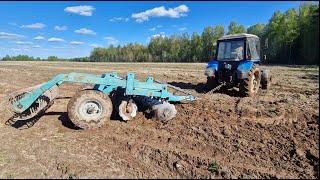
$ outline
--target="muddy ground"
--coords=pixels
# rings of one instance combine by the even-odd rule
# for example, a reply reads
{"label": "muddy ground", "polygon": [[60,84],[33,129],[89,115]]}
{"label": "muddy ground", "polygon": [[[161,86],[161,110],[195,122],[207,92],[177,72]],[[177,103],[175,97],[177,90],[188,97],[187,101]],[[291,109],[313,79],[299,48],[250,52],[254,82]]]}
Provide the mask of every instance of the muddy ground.
{"label": "muddy ground", "polygon": [[97,74],[114,71],[124,75],[129,71],[135,72],[139,80],[145,80],[149,74],[157,80],[164,81],[193,92],[200,99],[192,103],[176,105],[178,113],[177,117],[166,124],[145,117],[140,111],[135,119],[127,123],[111,119],[105,127],[95,130],[79,131],[70,123],[66,110],[68,101],[74,94],[79,85],[66,84],[60,85],[60,96],[40,119],[29,122],[7,122],[11,115],[6,111],[1,111],[0,132],[0,178],[186,178],[319,178],[319,68],[304,66],[299,67],[269,66],[274,76],[271,91],[261,91],[259,96],[251,98],[238,97],[235,90],[206,94],[202,91],[205,80],[204,72],[205,64],[146,64],[47,62],[0,62],[0,98],[4,98],[8,94],[14,91],[41,83],[46,81],[58,73],[79,72],[87,72]]}

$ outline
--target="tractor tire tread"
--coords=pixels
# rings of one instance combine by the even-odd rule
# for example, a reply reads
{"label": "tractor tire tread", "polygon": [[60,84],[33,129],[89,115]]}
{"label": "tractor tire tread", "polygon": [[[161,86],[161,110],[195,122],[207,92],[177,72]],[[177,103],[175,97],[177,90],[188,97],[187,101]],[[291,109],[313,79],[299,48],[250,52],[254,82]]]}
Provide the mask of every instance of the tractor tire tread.
{"label": "tractor tire tread", "polygon": [[[248,74],[248,78],[245,79],[240,82],[240,86],[239,89],[241,94],[246,97],[252,97],[258,92],[261,79],[261,75],[259,67],[258,67],[254,64],[252,68],[250,70]],[[253,90],[253,84],[251,83],[252,79],[255,74],[255,73],[259,73],[258,86],[258,88],[255,93]]]}
{"label": "tractor tire tread", "polygon": [[208,77],[207,78],[206,84],[207,90],[208,91],[218,86],[218,80],[216,78]]}

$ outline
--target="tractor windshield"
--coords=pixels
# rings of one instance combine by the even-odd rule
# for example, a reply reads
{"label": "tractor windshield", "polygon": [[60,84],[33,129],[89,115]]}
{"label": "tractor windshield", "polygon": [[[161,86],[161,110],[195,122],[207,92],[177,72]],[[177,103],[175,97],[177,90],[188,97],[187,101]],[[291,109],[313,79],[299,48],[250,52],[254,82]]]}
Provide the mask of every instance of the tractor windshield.
{"label": "tractor windshield", "polygon": [[225,41],[219,42],[218,53],[217,60],[237,60],[237,61],[245,59],[244,58],[244,41],[242,40],[238,40],[240,41]]}

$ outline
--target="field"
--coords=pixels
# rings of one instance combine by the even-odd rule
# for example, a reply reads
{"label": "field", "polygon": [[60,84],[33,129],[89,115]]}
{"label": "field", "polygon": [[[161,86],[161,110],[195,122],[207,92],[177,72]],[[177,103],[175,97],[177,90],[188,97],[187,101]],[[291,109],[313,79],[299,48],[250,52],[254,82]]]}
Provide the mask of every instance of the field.
{"label": "field", "polygon": [[70,122],[66,111],[68,101],[74,94],[79,85],[66,84],[60,85],[60,96],[41,118],[36,121],[26,122],[7,122],[11,115],[6,111],[1,111],[0,134],[0,178],[166,178],[319,178],[319,67],[299,66],[300,67],[269,66],[274,77],[272,88],[267,92],[261,90],[259,96],[251,98],[238,97],[234,90],[210,94],[206,94],[202,92],[206,78],[204,74],[205,64],[160,64],[148,63],[142,64],[108,63],[39,62],[0,62],[0,98],[4,98],[11,92],[45,82],[58,73],[79,72],[85,72],[99,74],[106,72],[115,71],[124,76],[129,71],[135,72],[139,80],[144,81],[149,74],[157,80],[167,82],[193,92],[200,99],[192,103],[176,105],[178,113],[177,117],[166,124],[145,117],[141,111],[134,120],[127,122],[112,120],[105,127],[95,130],[82,131],[75,128]]}

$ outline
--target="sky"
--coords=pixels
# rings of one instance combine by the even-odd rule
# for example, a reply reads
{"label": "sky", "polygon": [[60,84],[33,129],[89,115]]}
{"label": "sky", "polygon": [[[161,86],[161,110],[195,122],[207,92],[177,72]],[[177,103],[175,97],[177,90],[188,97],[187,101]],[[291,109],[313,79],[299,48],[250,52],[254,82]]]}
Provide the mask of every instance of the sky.
{"label": "sky", "polygon": [[182,1],[168,2],[164,1],[148,2],[69,2],[1,2],[0,3],[0,57],[23,54],[36,57],[45,58],[52,55],[62,58],[68,58],[89,56],[94,47],[106,47],[110,45],[123,45],[132,42],[147,44],[152,36],[169,36],[173,34],[178,34],[186,32],[190,34],[194,32],[202,33],[203,29],[208,26],[223,25],[227,31],[230,21],[234,21],[247,27],[257,23],[267,23],[276,10],[283,12],[290,8],[297,8],[301,2],[297,1],[285,2],[284,1],[278,2],[273,1],[265,2],[205,2],[192,2]]}

